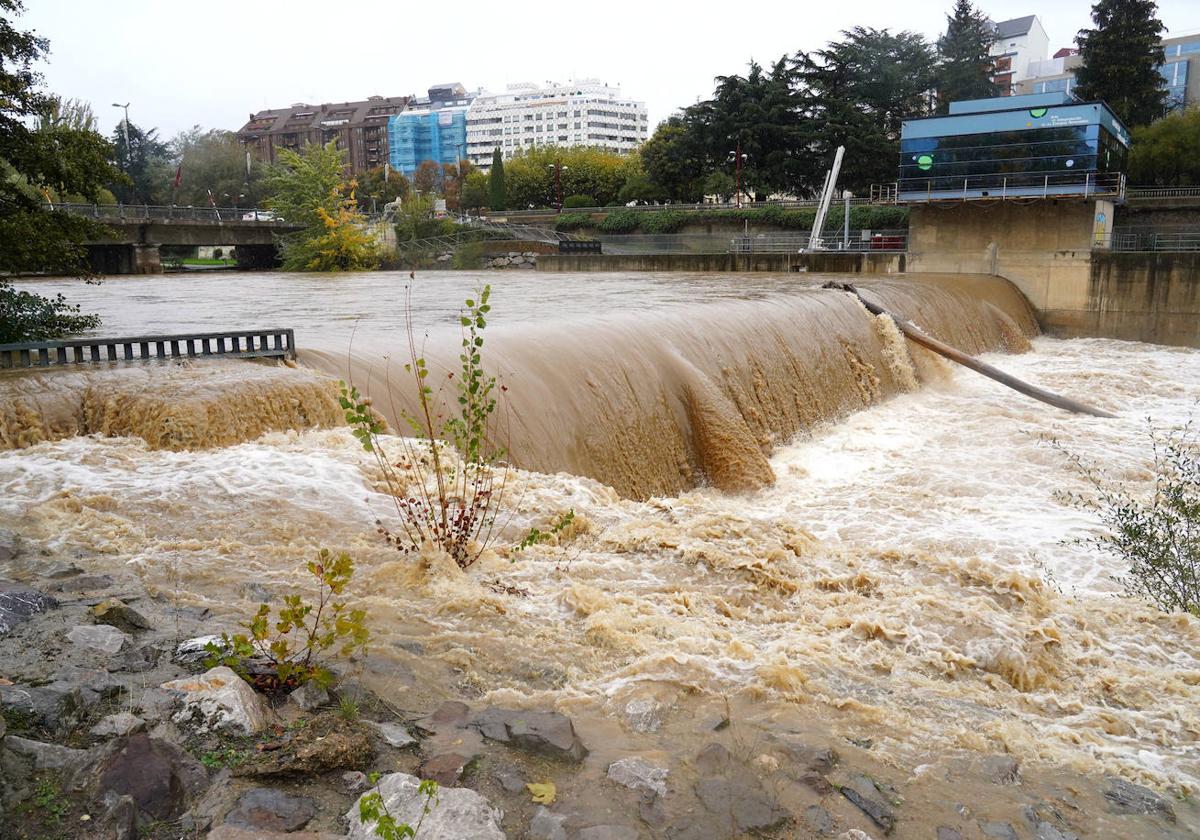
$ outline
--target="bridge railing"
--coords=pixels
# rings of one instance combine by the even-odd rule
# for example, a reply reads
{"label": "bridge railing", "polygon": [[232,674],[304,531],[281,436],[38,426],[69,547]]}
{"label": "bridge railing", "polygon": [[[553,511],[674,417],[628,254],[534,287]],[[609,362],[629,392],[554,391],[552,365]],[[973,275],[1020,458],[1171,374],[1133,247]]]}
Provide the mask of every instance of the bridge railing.
{"label": "bridge railing", "polygon": [[273,212],[260,208],[208,207],[165,205],[139,205],[61,203],[43,205],[50,210],[58,210],[106,221],[151,221],[158,220],[215,222],[219,223],[236,222],[269,222],[284,223]]}
{"label": "bridge railing", "polygon": [[213,357],[234,358],[295,358],[294,329],[276,329],[109,338],[99,337],[64,340],[0,344],[0,369],[44,367],[107,362]]}

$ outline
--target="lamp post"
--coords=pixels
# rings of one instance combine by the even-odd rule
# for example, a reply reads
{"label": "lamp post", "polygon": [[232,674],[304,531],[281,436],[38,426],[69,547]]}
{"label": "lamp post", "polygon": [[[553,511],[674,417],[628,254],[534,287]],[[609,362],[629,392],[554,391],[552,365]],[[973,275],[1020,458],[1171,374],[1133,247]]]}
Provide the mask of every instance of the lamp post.
{"label": "lamp post", "polygon": [[562,195],[561,176],[561,172],[570,168],[559,163],[546,166],[547,168],[553,170],[555,174],[555,182],[557,201],[557,212],[561,214],[563,201]]}
{"label": "lamp post", "polygon": [[113,107],[119,108],[123,109],[124,115],[122,122],[123,135],[125,143],[125,151],[126,163],[127,169],[131,153],[129,141],[129,135],[128,126],[129,128],[128,112],[129,102],[123,104],[119,103],[112,103]]}
{"label": "lamp post", "polygon": [[748,156],[741,152],[741,144],[739,139],[736,149],[730,152],[730,160],[735,162],[736,166],[736,207],[741,209],[742,203],[742,174],[743,162]]}

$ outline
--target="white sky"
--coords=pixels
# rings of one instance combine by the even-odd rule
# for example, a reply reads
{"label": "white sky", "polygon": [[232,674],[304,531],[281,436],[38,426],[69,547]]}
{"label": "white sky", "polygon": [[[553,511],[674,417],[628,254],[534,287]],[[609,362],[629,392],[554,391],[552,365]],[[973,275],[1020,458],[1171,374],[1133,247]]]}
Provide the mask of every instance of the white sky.
{"label": "white sky", "polygon": [[[157,128],[164,139],[196,123],[206,128],[239,129],[252,111],[299,102],[315,103],[423,93],[430,84],[459,81],[469,88],[502,89],[505,83],[591,77],[622,86],[627,96],[647,102],[652,126],[676,109],[712,94],[714,76],[742,73],[751,57],[765,64],[786,53],[819,48],[843,30],[858,25],[920,32],[933,39],[942,31],[953,0],[844,0],[840,2],[680,2],[612,0],[591,3],[537,2],[389,0],[26,0],[27,13],[16,21],[19,29],[34,29],[51,40],[51,59],[42,69],[51,92],[91,101],[103,131],[112,130],[122,114],[109,103],[129,102],[132,123]],[[1002,0],[980,0],[976,4],[997,20],[1037,13],[1055,49],[1072,44],[1076,30],[1090,25],[1090,0],[1048,0],[1016,6]],[[1200,1],[1159,0],[1159,15],[1174,36],[1200,30]]]}

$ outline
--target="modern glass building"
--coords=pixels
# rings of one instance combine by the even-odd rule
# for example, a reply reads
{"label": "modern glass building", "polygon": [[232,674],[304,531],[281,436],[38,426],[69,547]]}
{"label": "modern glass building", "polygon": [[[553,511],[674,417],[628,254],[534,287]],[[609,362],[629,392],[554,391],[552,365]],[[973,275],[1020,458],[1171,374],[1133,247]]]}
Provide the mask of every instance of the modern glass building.
{"label": "modern glass building", "polygon": [[391,166],[410,177],[421,163],[428,160],[440,164],[454,164],[465,158],[467,114],[467,106],[430,108],[406,111],[388,118],[389,159]]}
{"label": "modern glass building", "polygon": [[1129,132],[1103,102],[1080,102],[1063,92],[952,102],[947,115],[907,121],[903,124],[897,197],[901,201],[1035,197],[1073,195],[1119,195],[1129,144]]}

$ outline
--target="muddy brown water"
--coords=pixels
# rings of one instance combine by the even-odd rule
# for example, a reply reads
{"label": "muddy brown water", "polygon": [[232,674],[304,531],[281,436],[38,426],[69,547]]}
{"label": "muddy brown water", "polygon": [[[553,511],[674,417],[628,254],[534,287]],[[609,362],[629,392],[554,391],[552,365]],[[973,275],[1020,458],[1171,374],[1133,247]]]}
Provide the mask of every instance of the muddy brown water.
{"label": "muddy brown water", "polygon": [[[150,593],[211,610],[228,624],[254,609],[252,582],[283,593],[318,546],[344,548],[358,560],[357,590],[377,636],[375,684],[416,708],[437,702],[445,686],[488,702],[557,708],[578,718],[598,769],[632,749],[690,756],[710,738],[695,722],[728,704],[738,723],[834,740],[852,757],[859,740],[932,819],[954,807],[940,798],[956,761],[1004,751],[1022,760],[1030,785],[1051,785],[1057,771],[1096,778],[1113,773],[1164,791],[1193,792],[1200,777],[1200,622],[1119,597],[1114,560],[1067,541],[1093,530],[1095,521],[1057,501],[1056,492],[1085,486],[1040,436],[1051,436],[1135,486],[1148,486],[1144,417],[1168,424],[1186,421],[1200,396],[1200,352],[1123,342],[1037,338],[1023,301],[1008,286],[960,278],[867,280],[862,285],[939,337],[1020,376],[1118,413],[1118,419],[1073,418],[914,350],[844,295],[811,289],[823,278],[447,274],[414,283],[412,311],[434,359],[453,353],[455,302],[484,279],[495,287],[488,348],[510,388],[508,412],[514,461],[511,503],[515,513],[496,547],[465,575],[434,558],[406,559],[379,542],[372,522],[390,511],[376,468],[344,429],[288,427],[328,424],[329,383],[312,371],[225,363],[168,370],[165,377],[116,370],[4,378],[8,451],[0,452],[0,525],[24,534],[40,550],[0,570],[18,578],[61,556],[94,570],[137,575]],[[295,326],[305,364],[374,387],[384,355],[401,354],[405,274],[312,278],[224,276],[111,280],[99,288],[34,282],[43,291],[67,290],[121,333],[150,320],[168,331],[237,326]],[[579,524],[561,543],[514,554],[504,548],[528,529],[570,508]],[[631,736],[628,717],[651,701],[663,710],[658,734]],[[499,595],[485,584],[496,578],[528,590],[527,598]],[[69,419],[43,434],[29,431],[50,413]],[[422,642],[424,657],[397,645]]]}

